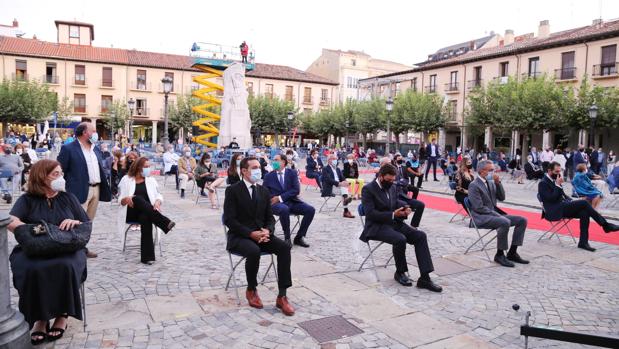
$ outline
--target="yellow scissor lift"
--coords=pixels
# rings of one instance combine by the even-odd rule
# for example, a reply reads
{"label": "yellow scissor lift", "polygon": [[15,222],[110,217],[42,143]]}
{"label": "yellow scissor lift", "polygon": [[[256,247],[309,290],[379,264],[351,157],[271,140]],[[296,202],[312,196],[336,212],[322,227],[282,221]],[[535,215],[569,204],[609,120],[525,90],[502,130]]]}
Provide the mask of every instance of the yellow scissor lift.
{"label": "yellow scissor lift", "polygon": [[[191,51],[191,55],[195,57],[193,67],[204,72],[204,74],[193,78],[194,82],[202,86],[200,89],[193,91],[192,95],[206,102],[191,109],[203,117],[191,123],[205,133],[193,137],[194,142],[213,148],[217,148],[217,144],[210,140],[220,134],[217,125],[222,116],[208,109],[215,107],[221,107],[222,103],[221,99],[217,97],[218,90],[222,95],[225,87],[213,81],[223,77],[224,70],[232,64],[241,61],[238,48],[232,48],[214,44],[202,43],[193,43]],[[255,68],[252,51],[250,61],[244,64],[248,72]]]}

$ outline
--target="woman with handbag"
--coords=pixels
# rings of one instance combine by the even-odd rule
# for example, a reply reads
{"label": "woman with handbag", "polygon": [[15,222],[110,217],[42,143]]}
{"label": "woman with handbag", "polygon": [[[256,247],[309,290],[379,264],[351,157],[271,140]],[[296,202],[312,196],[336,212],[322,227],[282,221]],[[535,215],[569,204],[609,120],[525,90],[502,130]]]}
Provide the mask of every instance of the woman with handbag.
{"label": "woman with handbag", "polygon": [[[92,226],[87,215],[74,195],[64,191],[65,184],[61,167],[57,161],[43,159],[32,165],[29,176],[26,194],[21,196],[10,211],[11,221],[7,229],[13,232],[19,244],[13,249],[10,258],[14,286],[19,293],[19,309],[33,330],[31,334],[31,341],[34,346],[47,340],[54,341],[62,337],[67,327],[69,316],[82,320],[80,287],[87,277],[85,244],[89,239]],[[82,229],[87,236],[83,239],[83,246],[73,246],[73,251],[58,245],[58,250],[37,251],[37,247],[45,247],[35,241],[43,239],[52,234],[42,234],[41,221],[49,229],[62,230],[61,234],[71,237]],[[49,324],[50,319],[55,319],[50,329]]]}
{"label": "woman with handbag", "polygon": [[216,192],[216,188],[225,182],[225,178],[219,178],[217,172],[217,167],[211,161],[211,157],[209,153],[204,153],[201,158],[199,163],[195,169],[194,174],[197,184],[200,189],[200,195],[206,196],[205,189],[209,191],[210,195],[208,195],[213,209],[217,209],[215,198]]}
{"label": "woman with handbag", "polygon": [[161,205],[163,202],[163,197],[158,190],[158,185],[156,180],[150,176],[151,170],[149,160],[145,157],[139,157],[131,166],[128,171],[127,175],[123,177],[119,184],[119,195],[120,205],[118,217],[118,232],[122,235],[128,222],[139,222],[141,233],[141,263],[151,265],[155,262],[155,254],[152,230],[153,224],[167,234],[176,224],[161,213]]}

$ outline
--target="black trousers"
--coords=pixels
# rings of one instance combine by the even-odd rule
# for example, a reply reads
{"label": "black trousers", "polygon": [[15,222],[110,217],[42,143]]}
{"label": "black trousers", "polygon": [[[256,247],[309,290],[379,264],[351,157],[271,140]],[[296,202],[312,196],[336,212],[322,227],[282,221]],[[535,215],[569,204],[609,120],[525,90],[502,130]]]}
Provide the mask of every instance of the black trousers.
{"label": "black trousers", "polygon": [[423,180],[423,175],[421,174],[419,175],[411,175],[410,177],[411,183],[409,184],[414,185],[415,179],[416,177],[417,179],[417,183],[416,187],[419,188],[421,188]]}
{"label": "black trousers", "polygon": [[197,177],[195,178],[197,186],[203,190],[207,181],[205,177]]}
{"label": "black trousers", "polygon": [[278,289],[286,289],[292,286],[291,273],[290,269],[291,261],[290,247],[284,241],[273,235],[271,235],[269,242],[259,244],[253,240],[248,238],[239,240],[236,245],[231,251],[240,254],[246,258],[245,267],[248,289],[255,289],[258,283],[257,278],[260,262],[261,253],[263,252],[275,254],[277,257]]}
{"label": "black trousers", "polygon": [[431,273],[434,269],[426,235],[424,232],[413,228],[403,223],[398,223],[393,227],[386,228],[379,232],[378,236],[371,239],[381,241],[393,245],[393,254],[396,266],[396,271],[400,273],[408,272],[408,267],[406,259],[406,243],[414,245],[416,259],[419,267],[420,273]]}
{"label": "black trousers", "polygon": [[594,209],[588,201],[584,200],[574,200],[569,202],[565,202],[562,204],[563,216],[565,218],[570,218],[579,219],[580,223],[580,234],[579,245],[588,243],[589,227],[590,219],[592,219],[600,225],[602,226],[606,224],[606,220]]}
{"label": "black trousers", "polygon": [[436,175],[437,165],[437,158],[435,157],[430,157],[429,156],[425,174],[425,179],[427,182],[429,172],[431,165],[433,168],[433,175],[435,180],[437,179]]}
{"label": "black trousers", "polygon": [[170,169],[171,170],[166,173],[169,174],[174,174],[175,176],[176,189],[178,189],[179,185],[178,170],[178,166],[176,165],[172,165]]}
{"label": "black trousers", "polygon": [[411,226],[416,228],[420,226],[419,225],[423,215],[425,209],[425,205],[422,201],[414,199],[410,199],[406,196],[400,194],[399,199],[405,201],[410,207],[413,211],[413,215],[411,219]]}
{"label": "black trousers", "polygon": [[416,187],[412,185],[412,183],[407,187],[408,191],[413,193],[412,198],[416,200],[419,194],[419,187]]}
{"label": "black trousers", "polygon": [[153,224],[165,233],[169,232],[168,227],[170,220],[159,212],[154,209],[150,202],[139,196],[135,196],[133,199],[133,208],[129,207],[127,209],[127,222],[139,222],[141,229],[141,262],[145,263],[151,261],[155,261],[155,254],[152,230],[152,226]]}

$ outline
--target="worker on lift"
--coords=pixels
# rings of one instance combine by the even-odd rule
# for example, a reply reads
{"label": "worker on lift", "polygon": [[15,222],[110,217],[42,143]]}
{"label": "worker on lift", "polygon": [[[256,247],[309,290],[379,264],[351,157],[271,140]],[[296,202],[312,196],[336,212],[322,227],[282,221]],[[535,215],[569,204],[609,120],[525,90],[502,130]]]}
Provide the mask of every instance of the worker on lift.
{"label": "worker on lift", "polygon": [[242,58],[242,63],[246,63],[248,62],[247,59],[249,48],[245,41],[243,41],[243,42],[240,46],[240,50]]}

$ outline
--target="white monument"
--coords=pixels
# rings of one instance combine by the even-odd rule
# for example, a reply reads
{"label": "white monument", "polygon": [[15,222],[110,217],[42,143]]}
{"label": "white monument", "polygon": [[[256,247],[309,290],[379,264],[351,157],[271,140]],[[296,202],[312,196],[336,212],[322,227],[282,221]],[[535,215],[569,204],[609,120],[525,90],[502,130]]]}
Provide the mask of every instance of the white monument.
{"label": "white monument", "polygon": [[248,93],[245,87],[245,66],[240,63],[234,63],[225,70],[223,75],[224,81],[224,95],[222,100],[221,117],[219,126],[218,147],[227,146],[234,139],[241,149],[248,149],[252,147],[252,140],[250,132],[251,126],[251,122],[247,100]]}

